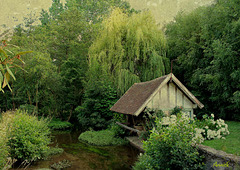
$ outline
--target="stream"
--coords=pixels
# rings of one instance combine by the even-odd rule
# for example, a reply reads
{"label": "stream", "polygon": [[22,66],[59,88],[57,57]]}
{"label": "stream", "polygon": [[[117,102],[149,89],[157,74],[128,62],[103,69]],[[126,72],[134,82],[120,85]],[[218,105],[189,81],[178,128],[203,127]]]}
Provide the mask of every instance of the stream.
{"label": "stream", "polygon": [[[127,169],[125,170],[131,169],[137,159],[140,152],[136,149],[129,145],[119,146],[106,146],[102,147],[94,146],[78,141],[78,137],[80,132],[64,132],[58,133],[52,133],[53,142],[52,146],[57,146],[64,149],[64,153],[52,156],[46,160],[38,161],[31,165],[26,168],[29,170],[49,170],[51,165],[58,162],[63,160],[67,160],[71,162],[71,167],[64,169],[69,170],[90,170],[94,169],[101,170],[122,170]],[[21,170],[23,168],[13,168]]]}

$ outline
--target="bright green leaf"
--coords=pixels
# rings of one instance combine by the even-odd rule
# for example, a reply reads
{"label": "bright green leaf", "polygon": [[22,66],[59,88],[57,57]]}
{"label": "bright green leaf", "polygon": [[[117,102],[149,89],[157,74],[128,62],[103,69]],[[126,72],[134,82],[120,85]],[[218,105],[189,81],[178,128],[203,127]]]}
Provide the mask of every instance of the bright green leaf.
{"label": "bright green leaf", "polygon": [[16,56],[23,55],[23,54],[32,53],[34,51],[25,51],[23,52],[17,53]]}
{"label": "bright green leaf", "polygon": [[16,79],[14,75],[6,63],[7,72],[12,76],[15,81]]}

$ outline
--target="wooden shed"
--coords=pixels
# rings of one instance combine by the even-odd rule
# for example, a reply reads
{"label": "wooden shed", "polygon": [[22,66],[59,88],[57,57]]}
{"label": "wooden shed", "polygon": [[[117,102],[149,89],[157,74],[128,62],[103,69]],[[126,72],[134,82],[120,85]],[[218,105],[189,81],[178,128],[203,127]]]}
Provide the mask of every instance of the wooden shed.
{"label": "wooden shed", "polygon": [[168,113],[177,106],[179,107],[183,107],[184,111],[188,113],[191,117],[193,114],[193,109],[198,107],[203,109],[204,105],[182,84],[171,72],[170,74],[160,77],[150,81],[138,83],[133,84],[129,89],[114,105],[110,110],[120,113],[128,115],[132,115],[134,117],[138,117],[143,111],[146,108],[161,110],[166,114],[170,114]]}

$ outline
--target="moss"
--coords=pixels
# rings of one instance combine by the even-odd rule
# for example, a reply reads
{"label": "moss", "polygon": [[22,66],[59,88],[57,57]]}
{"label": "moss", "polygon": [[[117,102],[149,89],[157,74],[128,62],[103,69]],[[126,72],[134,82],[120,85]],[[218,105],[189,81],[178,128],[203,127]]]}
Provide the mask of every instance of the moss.
{"label": "moss", "polygon": [[62,148],[54,147],[50,147],[47,153],[47,157],[53,155],[55,155],[63,153],[64,150]]}
{"label": "moss", "polygon": [[51,168],[59,170],[57,169],[61,170],[59,169],[64,169],[70,167],[71,167],[71,162],[68,160],[64,160],[66,159],[63,160],[58,162],[51,165]]}
{"label": "moss", "polygon": [[101,146],[118,145],[122,145],[127,143],[126,140],[123,139],[118,137],[115,137],[115,133],[113,131],[109,130],[103,130],[101,131],[87,131],[81,134],[78,139],[86,142],[93,145]]}
{"label": "moss", "polygon": [[67,148],[73,149],[75,149],[71,151],[71,153],[76,155],[79,151],[79,149],[83,149],[89,152],[95,153],[101,156],[105,157],[109,157],[109,153],[106,150],[98,148],[97,147],[82,143],[79,143],[75,144],[68,145],[64,144],[60,146]]}

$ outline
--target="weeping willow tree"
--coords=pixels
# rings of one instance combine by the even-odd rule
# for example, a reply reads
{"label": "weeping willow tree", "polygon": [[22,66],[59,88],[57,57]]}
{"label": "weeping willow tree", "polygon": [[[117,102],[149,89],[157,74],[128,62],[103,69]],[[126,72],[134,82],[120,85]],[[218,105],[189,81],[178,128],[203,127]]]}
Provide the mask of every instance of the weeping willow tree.
{"label": "weeping willow tree", "polygon": [[[165,54],[166,50],[166,44],[163,32],[159,28],[150,12],[147,11],[130,15],[123,13],[121,9],[117,8],[112,11],[110,16],[103,21],[103,28],[100,32],[98,37],[90,48],[89,53],[89,68],[90,74],[96,74],[93,67],[95,67],[97,62],[101,65],[103,72],[109,74],[109,80],[112,81],[117,89],[119,95],[122,95],[133,83],[150,80],[164,75],[169,68],[169,60],[167,59]],[[97,72],[97,74],[103,74],[101,72]]]}

